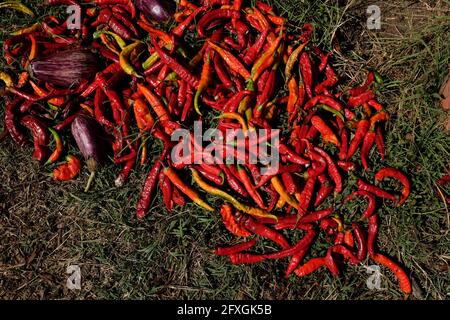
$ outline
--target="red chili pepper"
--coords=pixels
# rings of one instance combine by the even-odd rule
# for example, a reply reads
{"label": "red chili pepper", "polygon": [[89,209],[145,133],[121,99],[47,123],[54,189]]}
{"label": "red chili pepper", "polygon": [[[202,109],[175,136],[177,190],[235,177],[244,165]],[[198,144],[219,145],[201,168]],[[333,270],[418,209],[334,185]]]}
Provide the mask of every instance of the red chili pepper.
{"label": "red chili pepper", "polygon": [[166,209],[170,211],[173,209],[173,204],[172,200],[173,196],[173,186],[170,181],[165,175],[163,171],[160,171],[159,176],[159,184],[163,195],[163,199]]}
{"label": "red chili pepper", "polygon": [[344,205],[349,201],[353,199],[356,196],[362,196],[366,198],[367,198],[368,202],[367,207],[362,216],[362,218],[368,219],[371,216],[375,213],[376,207],[376,200],[372,193],[362,190],[357,190],[352,193],[348,196],[346,198],[344,201]]}
{"label": "red chili pepper", "polygon": [[369,102],[371,100],[375,98],[375,94],[371,91],[367,91],[357,96],[351,96],[348,101],[347,104],[349,107],[357,107]]}
{"label": "red chili pepper", "polygon": [[376,196],[390,200],[394,202],[398,201],[397,200],[395,196],[382,189],[375,186],[367,183],[360,179],[358,179],[357,183],[357,187],[361,190],[367,191],[375,195]]}
{"label": "red chili pepper", "polygon": [[303,259],[307,252],[308,252],[309,248],[307,246],[307,248],[297,251],[299,252],[292,256],[288,266],[285,273],[285,278],[288,278],[291,273],[295,271],[299,264]]}
{"label": "red chili pepper", "polygon": [[354,247],[354,239],[353,234],[351,230],[346,230],[344,234],[344,243],[347,247],[352,248]]}
{"label": "red chili pepper", "polygon": [[347,129],[345,127],[341,130],[340,139],[341,145],[339,151],[338,158],[341,160],[346,160],[347,158],[349,144],[348,143],[349,134]]}
{"label": "red chili pepper", "polygon": [[298,187],[295,181],[293,176],[288,172],[286,172],[281,174],[282,182],[283,180],[283,185],[285,186],[287,193],[292,195],[293,194],[296,192],[298,192]]}
{"label": "red chili pepper", "polygon": [[264,255],[259,255],[243,253],[239,253],[235,254],[229,255],[231,263],[235,265],[242,264],[252,264],[261,262],[265,260],[265,259]]}
{"label": "red chili pepper", "polygon": [[338,168],[329,154],[325,151],[319,147],[315,147],[314,150],[318,153],[326,160],[327,164],[328,173],[335,185],[335,193],[341,193],[343,188],[342,183],[342,178]]}
{"label": "red chili pepper", "polygon": [[377,237],[379,227],[378,216],[376,213],[369,218],[368,223],[368,228],[367,249],[370,256],[374,255],[375,251],[375,247],[376,235]]}
{"label": "red chili pepper", "polygon": [[295,269],[294,272],[297,276],[302,277],[306,276],[314,272],[323,266],[326,266],[326,262],[325,258],[321,257],[317,257],[319,258],[313,258],[309,260],[304,264]]}
{"label": "red chili pepper", "polygon": [[256,244],[258,240],[256,239],[252,239],[252,240],[234,245],[229,247],[217,247],[214,252],[214,254],[218,256],[231,255],[237,254],[243,251],[245,251],[251,248]]}
{"label": "red chili pepper", "polygon": [[382,161],[384,161],[385,157],[385,146],[382,128],[381,127],[377,127],[376,130],[376,134],[375,141],[377,149],[381,157]]}
{"label": "red chili pepper", "polygon": [[262,198],[251,181],[244,167],[238,166],[237,170],[240,180],[248,192],[249,194],[258,206],[263,209],[266,207]]}
{"label": "red chili pepper", "polygon": [[321,120],[323,119],[316,115],[311,118],[311,123],[314,127],[316,129],[320,132],[325,143],[326,142],[332,143],[335,144],[338,148],[340,145],[340,143],[338,139],[331,128],[326,124],[324,120]]}
{"label": "red chili pepper", "polygon": [[344,109],[341,104],[340,102],[329,96],[324,95],[320,95],[312,98],[305,104],[304,109],[304,110],[308,110],[318,104],[323,104],[330,107],[335,110],[340,111]]}
{"label": "red chili pepper", "polygon": [[178,189],[174,188],[173,187],[172,199],[174,203],[180,206],[184,206],[186,203],[186,202],[183,196]]}
{"label": "red chili pepper", "polygon": [[309,98],[313,98],[313,76],[312,63],[309,54],[306,52],[302,52],[301,56],[300,57],[299,66],[300,72],[302,76],[305,87],[306,92]]}
{"label": "red chili pepper", "polygon": [[[239,224],[237,223],[233,214],[233,208],[228,204],[224,204],[221,208],[220,212],[222,219],[222,221],[227,230],[231,232],[234,235],[241,237],[247,237],[251,235],[251,233],[249,232]],[[234,252],[232,253],[236,253],[238,252]]]}
{"label": "red chili pepper", "polygon": [[153,46],[158,54],[161,60],[171,68],[181,79],[185,81],[191,86],[197,90],[199,85],[199,80],[185,67],[178,62],[172,57],[168,54],[163,51],[163,50],[152,37],[151,42]]}
{"label": "red chili pepper", "polygon": [[306,159],[302,157],[296,153],[290,148],[286,145],[284,144],[280,144],[279,147],[279,151],[281,155],[286,156],[286,159],[291,162],[295,164],[304,165],[308,164],[311,162]]}
{"label": "red chili pepper", "polygon": [[355,265],[359,264],[360,262],[360,260],[356,257],[354,255],[349,249],[342,245],[335,245],[330,248],[329,252],[337,253],[341,255],[352,264]]}
{"label": "red chili pepper", "polygon": [[283,235],[268,227],[260,223],[255,221],[252,217],[246,217],[243,222],[243,226],[249,231],[262,237],[270,240],[280,245],[284,250],[290,247],[286,239]]}
{"label": "red chili pepper", "polygon": [[343,161],[339,160],[337,163],[338,166],[342,169],[347,172],[354,170],[355,170],[356,166],[354,162],[348,161]]}
{"label": "red chili pepper", "polygon": [[363,141],[369,129],[370,123],[368,120],[362,120],[358,122],[357,129],[355,135],[350,144],[346,159],[350,159],[354,154],[360,145]]}
{"label": "red chili pepper", "polygon": [[7,130],[14,142],[20,146],[25,146],[27,139],[21,128],[20,128],[15,114],[18,107],[19,107],[22,100],[20,97],[17,97],[13,100],[6,99],[6,104],[4,117],[5,129]]}
{"label": "red chili pepper", "polygon": [[318,179],[321,184],[321,186],[317,193],[315,200],[314,205],[315,208],[319,206],[330,196],[334,189],[334,188],[330,183],[329,179],[324,175],[323,174],[318,176]]}
{"label": "red chili pepper", "polygon": [[189,26],[193,21],[197,15],[206,9],[205,7],[198,7],[183,21],[176,26],[176,27],[171,30],[171,33],[178,37],[182,37],[184,32]]}
{"label": "red chili pepper", "polygon": [[411,293],[412,289],[410,280],[408,276],[404,270],[396,263],[387,257],[381,254],[377,253],[372,255],[371,254],[371,259],[375,261],[377,263],[383,265],[388,268],[394,273],[397,278],[399,282],[400,287],[404,294],[408,295]]}
{"label": "red chili pepper", "polygon": [[367,246],[365,237],[362,229],[360,225],[356,223],[352,223],[352,227],[354,234],[356,238],[357,246],[357,256],[356,254],[357,259],[361,261],[366,258],[367,254]]}
{"label": "red chili pepper", "polygon": [[267,36],[269,32],[268,30],[265,30],[261,33],[260,33],[258,37],[254,43],[247,51],[244,57],[243,58],[244,63],[248,66],[250,66],[256,59],[260,51],[262,50],[267,38]]}
{"label": "red chili pepper", "polygon": [[61,181],[66,181],[74,179],[79,173],[81,169],[81,164],[78,158],[72,155],[68,155],[66,158],[67,162],[61,165],[55,169],[51,175],[52,176],[54,180]]}
{"label": "red chili pepper", "polygon": [[410,191],[411,186],[408,178],[399,170],[394,168],[387,167],[379,170],[375,175],[375,182],[379,182],[385,178],[388,177],[396,179],[403,185],[403,188],[401,192],[401,196],[398,203],[398,206],[402,205],[407,199],[409,197]]}
{"label": "red chili pepper", "polygon": [[332,254],[333,252],[332,248],[329,248],[325,257],[325,262],[328,269],[332,274],[332,275],[336,277],[340,275],[340,272],[338,267],[334,259]]}
{"label": "red chili pepper", "polygon": [[250,79],[251,75],[237,58],[228,51],[208,40],[207,42],[210,47],[222,57],[222,58],[232,71],[233,71],[240,75],[246,80]]}
{"label": "red chili pepper", "polygon": [[197,26],[197,31],[200,37],[206,37],[206,35],[205,31],[208,26],[211,22],[215,20],[226,19],[239,19],[240,17],[240,12],[235,10],[227,9],[214,9],[216,10],[212,10],[207,13],[198,21]]}
{"label": "red chili pepper", "polygon": [[48,150],[47,146],[49,142],[49,138],[48,129],[47,125],[39,119],[35,117],[30,115],[25,115],[21,120],[21,124],[27,128],[32,131],[34,142],[34,149],[33,158],[42,163],[47,158],[48,154]]}
{"label": "red chili pepper", "polygon": [[148,175],[144,184],[137,206],[137,217],[140,219],[144,218],[147,214],[152,199],[152,195],[156,187],[158,177],[162,166],[160,161],[157,161],[153,166]]}
{"label": "red chili pepper", "polygon": [[314,239],[316,235],[316,232],[312,229],[307,231],[306,235],[293,246],[289,248],[284,249],[274,253],[268,254],[265,255],[265,258],[270,259],[279,259],[291,256],[306,248],[311,244]]}
{"label": "red chili pepper", "polygon": [[369,131],[365,135],[361,149],[361,161],[363,166],[366,171],[368,171],[369,166],[368,164],[368,160],[369,154],[374,144],[376,135],[375,132]]}
{"label": "red chili pepper", "polygon": [[305,186],[298,199],[299,206],[298,207],[298,211],[301,216],[305,215],[307,212],[309,208],[316,181],[316,176],[309,176],[306,182]]}
{"label": "red chili pepper", "polygon": [[314,222],[321,220],[330,215],[333,213],[333,208],[329,208],[322,210],[313,212],[306,215],[300,218],[299,222],[304,224]]}

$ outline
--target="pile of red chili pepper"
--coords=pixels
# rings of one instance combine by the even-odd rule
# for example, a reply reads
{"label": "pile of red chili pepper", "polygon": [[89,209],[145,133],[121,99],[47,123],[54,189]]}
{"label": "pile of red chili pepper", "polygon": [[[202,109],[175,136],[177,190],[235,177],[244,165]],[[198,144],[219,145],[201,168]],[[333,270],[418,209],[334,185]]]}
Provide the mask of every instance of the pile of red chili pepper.
{"label": "pile of red chili pepper", "polygon": [[[376,93],[380,78],[376,72],[369,72],[363,85],[344,91],[337,90],[339,79],[332,65],[332,55],[313,45],[312,26],[307,24],[293,33],[287,30],[287,20],[275,14],[272,7],[261,1],[254,2],[239,0],[210,0],[196,1],[180,0],[171,25],[162,25],[143,16],[130,0],[92,0],[82,6],[82,25],[80,30],[66,29],[66,22],[50,15],[31,27],[20,30],[4,42],[4,57],[9,65],[19,71],[17,77],[4,72],[0,75],[6,84],[5,128],[18,146],[27,144],[26,128],[33,134],[36,160],[54,163],[64,154],[62,138],[70,135],[68,127],[78,114],[93,117],[110,136],[114,162],[123,167],[115,183],[119,186],[125,182],[134,167],[152,164],[137,205],[137,216],[141,219],[147,215],[158,184],[167,210],[184,205],[189,199],[210,212],[219,211],[224,225],[237,239],[247,239],[231,246],[217,247],[214,254],[228,257],[232,264],[250,264],[272,259],[283,259],[287,261],[286,275],[306,276],[322,268],[339,277],[345,264],[358,265],[369,259],[390,269],[398,279],[402,292],[410,295],[411,285],[407,273],[395,262],[380,252],[376,245],[379,223],[378,210],[381,204],[402,206],[410,194],[410,181],[399,169],[387,167],[378,170],[372,179],[357,178],[369,170],[370,164],[385,159],[384,130],[389,114],[377,100]],[[170,138],[175,129],[190,127],[198,119],[222,131],[229,129],[283,129],[280,139],[280,165],[276,171],[261,176],[262,164],[181,164],[172,162],[171,151],[175,144]],[[30,77],[25,67],[33,58],[76,46],[88,47],[100,56],[104,67],[93,79],[64,90]],[[81,161],[70,154],[66,162],[55,169],[54,177],[61,180],[73,179],[80,171]],[[163,143],[163,150],[157,160],[148,157],[149,137]],[[345,204],[361,198],[367,206],[362,213],[344,213]],[[250,250],[261,240],[271,241],[280,248],[256,252]],[[317,244],[321,233],[327,244],[320,256],[312,256],[311,249]],[[391,178],[403,185],[400,191],[382,189],[382,183]],[[209,203],[200,191],[221,200],[220,210]],[[80,4],[74,0],[47,0],[52,5]],[[195,152],[203,152],[202,145],[194,145]],[[348,177],[356,178],[356,185],[350,183]],[[48,156],[50,145],[55,150]],[[192,176],[193,184],[185,177]]]}

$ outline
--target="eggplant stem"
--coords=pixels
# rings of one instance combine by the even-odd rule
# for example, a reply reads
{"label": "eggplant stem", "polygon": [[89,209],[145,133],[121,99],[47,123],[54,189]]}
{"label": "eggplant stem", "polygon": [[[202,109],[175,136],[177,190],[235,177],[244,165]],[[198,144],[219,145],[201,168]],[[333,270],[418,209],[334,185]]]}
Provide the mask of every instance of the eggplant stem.
{"label": "eggplant stem", "polygon": [[93,181],[95,177],[95,171],[92,171],[90,175],[86,186],[84,192],[88,192]]}

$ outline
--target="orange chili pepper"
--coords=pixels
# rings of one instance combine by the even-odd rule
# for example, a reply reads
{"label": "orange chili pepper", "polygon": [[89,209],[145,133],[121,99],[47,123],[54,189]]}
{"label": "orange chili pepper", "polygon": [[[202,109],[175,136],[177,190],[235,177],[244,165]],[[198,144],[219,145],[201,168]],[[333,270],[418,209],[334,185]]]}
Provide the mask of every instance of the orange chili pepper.
{"label": "orange chili pepper", "polygon": [[244,65],[232,54],[226,50],[211,42],[211,41],[207,40],[208,45],[219,54],[228,66],[235,72],[241,75],[245,80],[249,80],[251,78],[251,74],[247,71]]}
{"label": "orange chili pepper", "polygon": [[256,81],[263,72],[264,71],[272,65],[275,60],[276,56],[276,54],[275,53],[280,45],[284,35],[280,35],[271,45],[264,53],[255,63],[252,68],[251,73],[251,78],[253,82],[257,82]]}
{"label": "orange chili pepper", "polygon": [[203,90],[207,88],[209,83],[211,79],[212,71],[211,59],[210,58],[211,52],[207,51],[205,52],[204,59],[204,63],[200,79],[198,88],[194,97],[194,107],[197,113],[201,116],[202,116],[202,114],[199,107],[199,100],[201,93],[202,95]]}
{"label": "orange chili pepper", "polygon": [[232,210],[232,206],[228,204],[224,204],[221,208],[220,213],[224,224],[227,229],[228,230],[233,234],[237,236],[243,237],[247,237],[251,235],[251,233],[249,232],[239,224],[235,221]]}
{"label": "orange chili pepper", "polygon": [[375,261],[377,263],[385,266],[391,270],[395,275],[398,279],[401,290],[408,296],[411,292],[412,288],[411,287],[411,283],[409,278],[403,269],[396,263],[387,257],[381,254],[377,253],[376,253],[372,255],[371,254],[371,259]]}
{"label": "orange chili pepper", "polygon": [[338,139],[332,130],[320,117],[315,115],[311,119],[311,123],[321,134],[324,141],[332,143],[339,147],[340,143]]}
{"label": "orange chili pepper", "polygon": [[147,100],[161,121],[166,121],[170,120],[170,118],[167,112],[164,107],[161,103],[157,96],[153,94],[150,90],[143,85],[141,84],[137,84],[139,92],[144,95],[144,96]]}
{"label": "orange chili pepper", "polygon": [[289,96],[287,106],[287,110],[289,115],[291,115],[295,108],[296,103],[299,97],[298,92],[299,94],[298,88],[298,84],[295,78],[296,77],[291,77],[288,83]]}

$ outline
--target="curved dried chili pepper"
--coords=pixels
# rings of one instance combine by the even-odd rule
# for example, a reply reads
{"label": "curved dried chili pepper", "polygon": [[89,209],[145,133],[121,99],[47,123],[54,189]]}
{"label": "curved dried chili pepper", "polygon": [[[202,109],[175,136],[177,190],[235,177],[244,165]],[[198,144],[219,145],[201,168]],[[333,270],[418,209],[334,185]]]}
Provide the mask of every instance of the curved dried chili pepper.
{"label": "curved dried chili pepper", "polygon": [[321,120],[323,119],[316,115],[311,118],[311,124],[321,133],[323,141],[331,143],[335,144],[338,148],[340,145],[340,143],[338,139],[331,128],[326,124],[324,120]]}
{"label": "curved dried chili pepper", "polygon": [[281,182],[277,176],[275,176],[271,178],[271,182],[274,189],[275,189],[282,199],[286,201],[287,203],[295,208],[298,208],[298,202],[290,196]]}
{"label": "curved dried chili pepper", "polygon": [[357,253],[356,255],[357,259],[361,261],[366,258],[367,254],[367,246],[365,237],[362,229],[360,225],[356,223],[352,223],[352,228],[356,239],[357,245]]}
{"label": "curved dried chili pepper", "polygon": [[314,239],[316,235],[316,231],[312,229],[307,231],[306,235],[301,239],[293,246],[270,254],[266,254],[265,257],[268,259],[279,259],[291,256],[306,248],[311,244]]}
{"label": "curved dried chili pepper", "polygon": [[358,179],[357,183],[357,187],[361,190],[367,191],[375,195],[376,196],[390,200],[394,202],[397,202],[397,198],[393,195],[386,191],[373,185],[367,183],[360,179]]}
{"label": "curved dried chili pepper", "polygon": [[172,200],[173,196],[173,186],[169,179],[165,176],[164,171],[160,171],[159,176],[159,185],[163,195],[163,201],[165,206],[167,210],[171,211],[173,208],[173,204]]}
{"label": "curved dried chili pepper", "polygon": [[212,10],[207,13],[198,21],[197,26],[197,31],[200,37],[206,37],[206,35],[205,30],[210,23],[215,20],[222,19],[232,19],[230,18],[236,19],[240,18],[240,12],[235,10],[227,9],[214,9],[216,10]]}
{"label": "curved dried chili pepper", "polygon": [[152,37],[151,42],[153,46],[158,54],[161,60],[171,68],[181,79],[185,81],[191,86],[197,90],[199,84],[199,80],[185,67],[178,62],[172,57],[168,54],[163,51],[163,50],[156,42]]}
{"label": "curved dried chili pepper", "polygon": [[[220,214],[224,225],[228,231],[237,236],[243,237],[247,237],[251,235],[251,233],[244,228],[239,224],[236,221],[234,216],[233,215],[233,210],[230,204],[225,204],[221,206]],[[232,253],[236,253],[238,252],[234,252]]]}
{"label": "curved dried chili pepper", "polygon": [[78,158],[72,155],[68,155],[66,158],[67,162],[61,165],[55,169],[51,175],[52,176],[54,180],[61,181],[66,181],[74,179],[79,173],[81,169],[81,164]]}
{"label": "curved dried chili pepper", "polygon": [[323,266],[326,266],[326,262],[325,258],[321,257],[316,257],[318,258],[313,258],[309,260],[304,264],[295,269],[294,272],[298,277],[302,277],[310,274],[314,272]]}
{"label": "curved dried chili pepper", "polygon": [[367,207],[362,216],[362,218],[368,219],[371,216],[375,213],[376,207],[376,200],[373,194],[367,191],[361,190],[357,190],[352,193],[348,196],[346,197],[343,203],[345,206],[345,204],[356,196],[363,196],[367,198],[368,202]]}
{"label": "curved dried chili pepper", "polygon": [[375,261],[375,262],[384,266],[388,268],[394,273],[397,278],[399,282],[400,288],[403,292],[404,294],[408,295],[411,293],[412,289],[410,280],[408,276],[404,270],[396,263],[387,257],[379,253],[374,253],[376,254],[371,255],[371,259]]}
{"label": "curved dried chili pepper", "polygon": [[24,133],[20,127],[15,113],[17,109],[22,101],[21,97],[16,97],[14,100],[10,101],[7,98],[5,108],[4,119],[5,127],[12,139],[16,143],[20,146],[26,145],[27,139]]}
{"label": "curved dried chili pepper", "polygon": [[343,188],[342,183],[342,177],[340,173],[338,168],[331,157],[327,152],[322,149],[318,147],[315,147],[314,150],[318,153],[325,159],[327,163],[327,167],[329,175],[333,181],[335,185],[335,193],[341,193]]}
{"label": "curved dried chili pepper", "polygon": [[252,239],[252,240],[234,245],[229,247],[218,247],[214,250],[214,254],[218,256],[231,255],[237,254],[243,251],[245,251],[251,248],[256,244],[258,240],[256,239]]}
{"label": "curved dried chili pepper", "polygon": [[232,70],[243,77],[246,80],[250,79],[251,75],[249,71],[248,72],[243,64],[232,54],[228,51],[208,40],[207,41],[208,45],[216,52],[218,53],[229,67]]}
{"label": "curved dried chili pepper", "polygon": [[211,54],[212,53],[207,50],[204,55],[204,62],[198,87],[194,97],[194,107],[197,113],[201,116],[202,116],[202,114],[199,107],[199,100],[200,96],[205,89],[206,89],[208,85],[211,80],[212,73],[211,58]]}
{"label": "curved dried chili pepper", "polygon": [[290,247],[288,242],[284,236],[280,233],[256,221],[250,217],[246,217],[242,223],[245,228],[249,231],[262,237],[270,240],[280,245],[283,249],[287,249]]}
{"label": "curved dried chili pepper", "polygon": [[152,199],[152,195],[156,187],[157,182],[160,170],[162,165],[160,161],[157,161],[153,166],[148,175],[145,181],[137,206],[137,216],[140,220],[147,215],[150,204]]}
{"label": "curved dried chili pepper", "polygon": [[368,131],[370,126],[370,122],[367,120],[361,120],[358,122],[357,129],[355,135],[350,144],[346,158],[347,160],[352,157],[360,145],[363,141]]}
{"label": "curved dried chili pepper", "polygon": [[363,142],[361,149],[361,160],[363,167],[367,172],[369,168],[368,160],[369,154],[374,144],[376,136],[375,132],[371,131],[368,131],[365,136]]}
{"label": "curved dried chili pepper", "polygon": [[375,175],[375,182],[379,182],[385,178],[388,177],[396,179],[403,185],[403,188],[401,192],[401,196],[398,203],[398,206],[402,205],[407,199],[409,197],[411,185],[408,178],[400,170],[393,168],[387,167],[379,170]]}
{"label": "curved dried chili pepper", "polygon": [[46,124],[39,119],[35,117],[30,115],[25,115],[21,120],[21,124],[32,131],[34,142],[34,149],[33,158],[40,162],[44,161],[48,155],[48,150],[47,146],[49,142],[48,128]]}
{"label": "curved dried chili pepper", "polygon": [[57,131],[52,128],[48,128],[51,133],[55,141],[55,149],[45,164],[46,165],[53,163],[59,159],[63,151],[63,144],[61,139]]}

